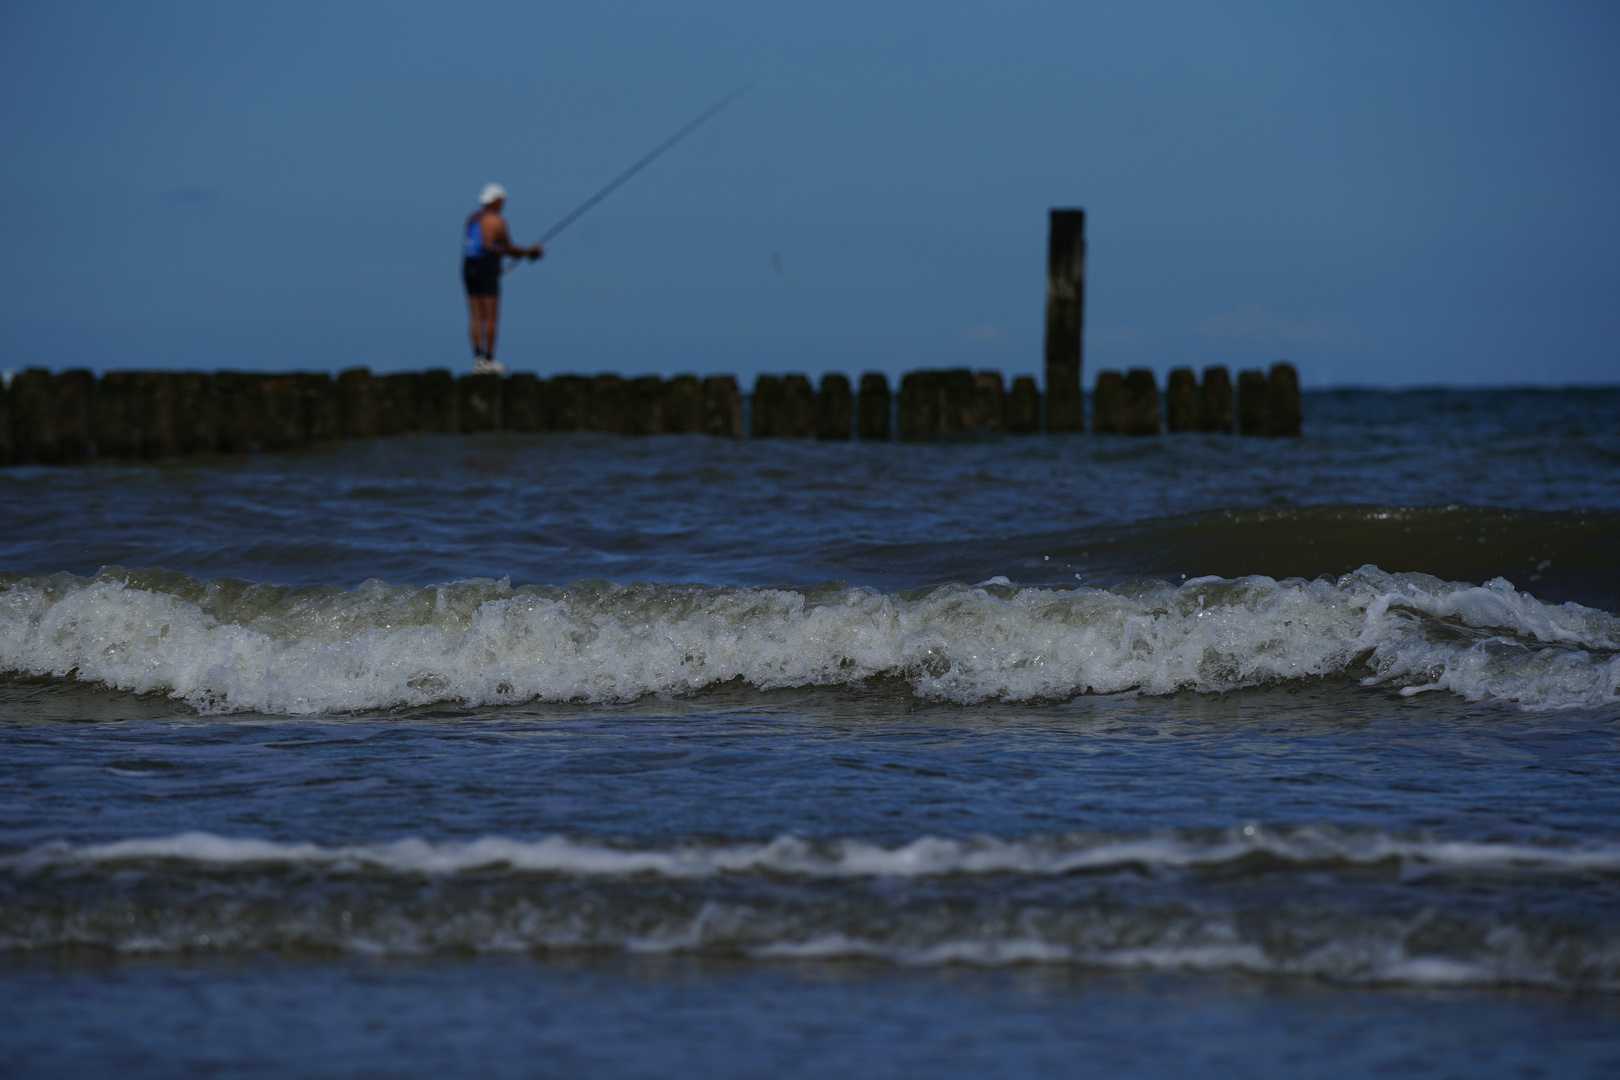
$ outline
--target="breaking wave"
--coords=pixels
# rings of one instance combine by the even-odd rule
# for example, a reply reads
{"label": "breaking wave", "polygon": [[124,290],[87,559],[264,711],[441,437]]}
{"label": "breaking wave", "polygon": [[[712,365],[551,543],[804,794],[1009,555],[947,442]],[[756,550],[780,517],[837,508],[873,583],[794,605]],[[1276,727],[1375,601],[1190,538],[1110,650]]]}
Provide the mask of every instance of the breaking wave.
{"label": "breaking wave", "polygon": [[198,580],[179,573],[108,568],[93,577],[0,575],[0,671],[73,678],[142,693],[164,693],[203,712],[338,713],[448,702],[471,706],[532,701],[607,701],[692,692],[735,680],[762,690],[901,678],[923,698],[958,702],[1063,700],[1085,693],[1219,692],[1285,680],[1351,674],[1409,695],[1434,689],[1544,708],[1608,705],[1620,700],[1620,617],[1576,604],[1550,605],[1498,578],[1480,586],[1366,567],[1336,579],[1198,578],[1181,583],[1133,582],[1115,587],[1018,587],[1004,579],[891,594],[839,583],[803,589],[578,581],[560,589],[476,578],[423,588],[368,581],[354,590]]}
{"label": "breaking wave", "polygon": [[1620,882],[1620,845],[1457,842],[1305,826],[1248,826],[1134,837],[1054,835],[1016,839],[923,837],[899,846],[782,836],[765,842],[695,842],[646,849],[566,837],[323,846],[192,833],[84,846],[54,843],[0,857],[0,953],[88,947],[123,954],[296,952],[390,955],[607,952],[794,959],[856,958],[908,965],[1059,964],[1103,968],[1207,970],[1401,984],[1533,985],[1575,989],[1620,990],[1620,930],[1611,898]]}

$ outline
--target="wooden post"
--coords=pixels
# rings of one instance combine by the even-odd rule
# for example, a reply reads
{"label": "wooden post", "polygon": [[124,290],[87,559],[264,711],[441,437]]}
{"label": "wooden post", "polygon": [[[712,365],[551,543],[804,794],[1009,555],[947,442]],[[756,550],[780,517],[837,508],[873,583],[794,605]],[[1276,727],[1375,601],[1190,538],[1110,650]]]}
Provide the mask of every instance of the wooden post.
{"label": "wooden post", "polygon": [[759,374],[756,379],[750,401],[749,429],[751,437],[758,438],[779,436],[782,432],[781,414],[783,401],[782,380],[776,375]]}
{"label": "wooden post", "polygon": [[1156,379],[1150,368],[1133,368],[1128,371],[1123,383],[1124,399],[1124,430],[1126,434],[1141,435],[1158,435],[1161,429],[1161,409]]}
{"label": "wooden post", "polygon": [[1092,397],[1092,432],[1098,434],[1112,434],[1123,433],[1126,429],[1124,410],[1124,380],[1118,371],[1105,370],[1099,372]]}
{"label": "wooden post", "polygon": [[807,376],[800,374],[787,374],[782,379],[783,400],[782,405],[782,436],[811,438],[815,431],[816,403],[814,390]]}
{"label": "wooden post", "polygon": [[1038,432],[1041,406],[1040,392],[1033,376],[1017,376],[1013,380],[1006,404],[1006,430],[1013,434],[1032,434]]}
{"label": "wooden post", "polygon": [[657,375],[647,375],[630,379],[624,384],[623,433],[627,435],[648,435],[657,433],[663,429],[663,399],[664,389],[662,380]]}
{"label": "wooden post", "polygon": [[244,454],[252,451],[256,441],[256,412],[257,408],[256,377],[248,373],[228,371],[220,371],[214,374],[218,405],[218,451],[229,454]]}
{"label": "wooden post", "polygon": [[308,443],[308,432],[304,402],[299,378],[289,374],[260,375],[255,381],[257,390],[256,411],[258,421],[257,442],[263,452],[278,452],[303,446]]}
{"label": "wooden post", "polygon": [[816,438],[828,440],[849,440],[851,435],[854,399],[848,376],[832,372],[822,377],[816,403]]}
{"label": "wooden post", "polygon": [[591,378],[588,383],[586,421],[585,426],[587,430],[617,433],[622,432],[624,425],[624,382],[617,374],[602,374]]}
{"label": "wooden post", "polygon": [[936,374],[940,400],[939,405],[940,430],[947,435],[965,435],[978,426],[976,404],[976,386],[973,374],[969,368],[947,370]]}
{"label": "wooden post", "polygon": [[11,410],[11,393],[9,385],[0,382],[0,466],[10,465],[14,459]]}
{"label": "wooden post", "polygon": [[137,372],[109,371],[102,375],[97,388],[93,418],[93,431],[97,457],[128,460],[141,457],[140,405],[138,401]]}
{"label": "wooden post", "polygon": [[368,367],[355,367],[339,372],[335,388],[337,433],[339,438],[371,438],[377,435],[377,411],[371,376]]}
{"label": "wooden post", "polygon": [[465,433],[500,431],[503,426],[504,381],[500,375],[491,373],[462,374],[456,381],[458,431]]}
{"label": "wooden post", "polygon": [[874,371],[862,375],[859,386],[857,432],[860,438],[887,440],[890,436],[891,395],[886,375]]}
{"label": "wooden post", "polygon": [[15,462],[48,464],[67,463],[85,460],[90,456],[94,379],[87,369],[74,369],[54,375],[44,368],[29,368],[14,376],[11,388],[12,453]]}
{"label": "wooden post", "polygon": [[203,372],[183,372],[176,375],[174,381],[174,425],[177,453],[184,456],[216,453],[219,447],[219,413],[215,379],[212,374]]}
{"label": "wooden post", "polygon": [[1196,377],[1191,368],[1179,367],[1170,371],[1167,378],[1166,397],[1166,426],[1169,433],[1198,430],[1199,393]]}
{"label": "wooden post", "polygon": [[330,375],[324,372],[311,373],[301,373],[294,376],[301,401],[305,441],[311,444],[325,444],[337,441],[339,437],[337,406],[334,383]]}
{"label": "wooden post", "polygon": [[1271,367],[1268,377],[1268,418],[1266,434],[1273,436],[1298,436],[1301,432],[1300,390],[1297,372],[1293,365],[1287,362],[1279,362]]}
{"label": "wooden post", "polygon": [[159,459],[173,457],[179,452],[177,429],[177,376],[168,372],[139,372],[135,380],[133,401],[141,413],[136,426],[139,431],[138,454],[145,459]]}
{"label": "wooden post", "polygon": [[419,430],[440,433],[454,433],[459,429],[457,396],[454,376],[447,368],[427,369],[422,373],[417,384],[417,414]]}
{"label": "wooden post", "polygon": [[95,378],[90,370],[80,368],[63,371],[53,379],[56,393],[59,459],[64,462],[86,461],[90,456],[93,437],[92,419],[95,391]]}
{"label": "wooden post", "polygon": [[1216,365],[1204,369],[1199,395],[1198,431],[1232,434],[1234,426],[1234,397],[1232,384],[1227,369],[1223,366]]}
{"label": "wooden post", "polygon": [[1260,435],[1267,431],[1269,423],[1269,394],[1266,376],[1261,370],[1254,369],[1241,371],[1238,376],[1237,395],[1238,427],[1240,435]]}
{"label": "wooden post", "polygon": [[901,381],[898,406],[898,437],[905,441],[926,441],[935,438],[940,428],[940,402],[939,373],[932,371],[912,371],[904,374]]}
{"label": "wooden post", "polygon": [[702,409],[703,401],[701,385],[695,375],[680,373],[664,384],[662,406],[662,431],[670,433],[690,433],[702,430]]}
{"label": "wooden post", "polygon": [[706,377],[703,382],[703,401],[702,430],[707,434],[735,438],[742,436],[742,396],[735,377],[730,375],[720,375]]}
{"label": "wooden post", "polygon": [[551,403],[550,429],[559,432],[570,432],[585,429],[587,425],[590,382],[585,377],[574,375],[561,375],[550,379]]}
{"label": "wooden post", "polygon": [[55,410],[50,387],[51,373],[44,368],[29,368],[13,376],[10,388],[12,427],[12,461],[21,464],[48,463],[54,460],[56,439]]}
{"label": "wooden post", "polygon": [[377,430],[379,435],[387,436],[411,433],[421,430],[418,406],[421,376],[413,372],[399,372],[380,377],[375,382],[374,391],[377,408]]}
{"label": "wooden post", "polygon": [[1046,431],[1054,432],[1083,430],[1081,382],[1083,327],[1084,323],[1085,217],[1082,209],[1051,209],[1049,223],[1047,294],[1045,341]]}
{"label": "wooden post", "polygon": [[549,422],[546,395],[547,386],[532,373],[521,372],[508,375],[503,382],[501,416],[503,430],[526,432],[536,432],[548,430]]}
{"label": "wooden post", "polygon": [[974,375],[974,406],[976,426],[992,432],[1004,431],[1006,424],[1004,382],[1000,371],[984,370]]}

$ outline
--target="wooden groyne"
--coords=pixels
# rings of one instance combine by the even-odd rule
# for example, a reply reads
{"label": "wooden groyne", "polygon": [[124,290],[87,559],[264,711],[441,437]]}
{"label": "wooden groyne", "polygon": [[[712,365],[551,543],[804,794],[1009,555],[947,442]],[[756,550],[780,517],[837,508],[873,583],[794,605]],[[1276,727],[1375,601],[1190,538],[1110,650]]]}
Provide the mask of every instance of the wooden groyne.
{"label": "wooden groyne", "polygon": [[[825,374],[816,386],[805,374],[759,375],[746,397],[733,375],[622,378],[618,375],[452,374],[448,369],[374,375],[365,367],[326,373],[108,371],[98,381],[89,370],[26,369],[0,392],[0,464],[67,463],[91,458],[146,459],[283,450],[338,441],[413,433],[546,432],[596,431],[632,435],[695,433],[729,437],[928,441],[983,433],[1084,432],[1086,411],[1081,387],[1086,251],[1084,210],[1060,208],[1049,211],[1044,396],[1031,375],[1016,376],[1009,387],[998,370],[918,370],[905,373],[895,394],[883,373],[865,373],[855,385],[843,374]],[[1162,397],[1152,370],[1101,371],[1091,395],[1090,430],[1098,434],[1150,435],[1166,431],[1288,436],[1300,434],[1299,382],[1294,366],[1285,362],[1239,373],[1235,387],[1225,367],[1171,370]]]}
{"label": "wooden groyne", "polygon": [[[345,370],[335,378],[323,373],[109,371],[98,379],[85,369],[55,373],[33,367],[16,375],[0,396],[0,464],[67,463],[97,458],[131,460],[286,450],[335,442],[416,433],[547,432],[596,431],[628,435],[698,433],[724,437],[849,439],[922,441],[969,437],[977,433],[1034,434],[1052,427],[1042,423],[1043,401],[1032,376],[1017,376],[1008,389],[1001,372],[964,369],[909,371],[894,394],[886,375],[867,372],[854,385],[845,374],[827,374],[814,386],[805,374],[760,375],[746,397],[734,376],[537,376],[531,373],[453,375],[447,369],[375,375],[363,368]],[[1190,431],[1296,436],[1300,427],[1298,378],[1291,364],[1279,363],[1268,371],[1243,371],[1235,389],[1225,367],[1206,368],[1200,381],[1188,368],[1174,370],[1162,399],[1151,370],[1101,371],[1090,399],[1093,433],[1143,434]]]}

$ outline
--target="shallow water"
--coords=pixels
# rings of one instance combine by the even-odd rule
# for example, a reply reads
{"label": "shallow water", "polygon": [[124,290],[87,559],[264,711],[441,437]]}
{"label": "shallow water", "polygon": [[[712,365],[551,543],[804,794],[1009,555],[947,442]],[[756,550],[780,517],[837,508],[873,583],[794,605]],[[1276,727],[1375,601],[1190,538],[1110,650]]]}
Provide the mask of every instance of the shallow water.
{"label": "shallow water", "polygon": [[[1305,438],[1001,438],[922,446],[575,436],[397,439],[284,457],[0,472],[0,741],[0,1002],[27,1023],[0,1037],[0,1061],[87,1074],[189,1060],[234,1074],[268,1060],[290,1072],[425,1074],[472,1044],[487,1076],[523,1072],[541,1046],[552,1072],[803,1071],[856,1060],[877,1074],[1037,1073],[1077,1053],[1139,1072],[1431,1073],[1603,1075],[1620,1060],[1613,1006],[1620,970],[1620,391],[1307,394]],[[201,994],[221,1018],[257,1002],[257,1026],[202,1038],[163,1009]],[[274,1044],[274,1030],[319,1027],[298,1049]]]}

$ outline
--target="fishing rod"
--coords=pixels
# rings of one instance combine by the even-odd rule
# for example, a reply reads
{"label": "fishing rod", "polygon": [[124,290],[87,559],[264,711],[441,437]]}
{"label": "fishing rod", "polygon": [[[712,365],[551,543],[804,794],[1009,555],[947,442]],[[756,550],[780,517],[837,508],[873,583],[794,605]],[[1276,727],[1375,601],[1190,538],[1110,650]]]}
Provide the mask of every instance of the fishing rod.
{"label": "fishing rod", "polygon": [[[655,147],[542,234],[538,242],[542,246],[566,228],[650,163],[708,120],[753,88],[755,82],[750,82],[728,94]],[[521,259],[511,265],[517,266]]]}

